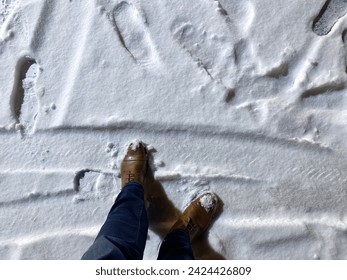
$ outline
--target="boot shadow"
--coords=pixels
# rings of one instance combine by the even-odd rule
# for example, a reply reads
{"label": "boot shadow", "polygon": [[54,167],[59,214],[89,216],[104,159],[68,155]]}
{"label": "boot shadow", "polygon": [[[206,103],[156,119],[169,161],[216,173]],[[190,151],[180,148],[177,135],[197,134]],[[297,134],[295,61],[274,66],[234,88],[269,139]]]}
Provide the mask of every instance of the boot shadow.
{"label": "boot shadow", "polygon": [[[211,246],[208,239],[208,235],[206,231],[202,236],[198,237],[193,243],[192,241],[192,246],[195,258],[201,260],[226,260],[226,259],[222,254],[215,251]],[[212,228],[214,223],[218,218],[221,214],[223,210],[223,203],[221,199],[219,197],[219,202],[220,202],[219,206],[216,212],[216,217],[215,215],[214,220],[208,228]]]}
{"label": "boot shadow", "polygon": [[193,250],[195,258],[198,260],[226,260],[226,258],[221,254],[215,251],[208,242],[207,235],[204,234],[203,236],[193,242],[192,245]]}
{"label": "boot shadow", "polygon": [[149,221],[149,225],[150,229],[160,236],[162,240],[169,231],[172,226],[179,217],[180,217],[181,213],[168,198],[160,182],[153,179],[154,180],[148,180],[145,185],[145,190],[147,201],[147,212]]}
{"label": "boot shadow", "polygon": [[[172,226],[178,219],[182,213],[168,198],[162,185],[159,181],[155,179],[153,170],[150,167],[148,170],[147,179],[144,185],[145,195],[147,202],[147,211],[149,222],[149,228],[163,240],[168,233]],[[192,242],[193,253],[196,259],[221,260],[226,258],[212,248],[208,241],[207,234],[204,234]],[[153,166],[153,154],[151,151],[149,155],[150,166]],[[222,202],[218,211],[219,214],[216,217],[222,212]]]}

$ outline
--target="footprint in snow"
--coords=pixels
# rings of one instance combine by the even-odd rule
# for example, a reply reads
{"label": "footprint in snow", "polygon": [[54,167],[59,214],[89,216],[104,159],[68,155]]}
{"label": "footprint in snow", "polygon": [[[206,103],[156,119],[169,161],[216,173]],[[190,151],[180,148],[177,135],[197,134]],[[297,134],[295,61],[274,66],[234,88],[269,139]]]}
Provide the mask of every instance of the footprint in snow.
{"label": "footprint in snow", "polygon": [[159,63],[159,58],[157,52],[146,25],[146,21],[133,4],[129,3],[125,1],[123,1],[114,8],[113,13],[113,21],[116,30],[121,42],[124,47],[138,64],[144,67],[149,67],[149,68],[157,66]]}

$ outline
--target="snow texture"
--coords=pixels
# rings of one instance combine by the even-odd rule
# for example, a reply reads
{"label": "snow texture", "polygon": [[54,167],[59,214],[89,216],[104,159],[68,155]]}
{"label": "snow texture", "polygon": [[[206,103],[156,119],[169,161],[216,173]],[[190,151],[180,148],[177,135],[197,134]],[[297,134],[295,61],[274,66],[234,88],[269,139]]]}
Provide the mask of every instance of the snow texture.
{"label": "snow texture", "polygon": [[210,211],[216,204],[216,199],[213,194],[208,193],[203,195],[202,195],[199,201],[200,205],[207,211],[205,212],[210,212]]}
{"label": "snow texture", "polygon": [[148,148],[154,180],[148,190],[148,214],[150,225],[144,259],[156,259],[161,241],[187,204],[204,192],[215,193],[221,200],[222,209],[205,236],[192,244],[197,259],[347,259],[347,106],[347,14],[347,1],[339,0],[193,0],[82,0],[45,1],[41,0],[1,0],[0,5],[0,223],[1,232],[0,259],[79,259],[93,241],[121,187],[119,176],[122,158],[132,139],[141,139]]}
{"label": "snow texture", "polygon": [[130,142],[130,146],[131,150],[135,151],[135,150],[139,148],[142,143],[142,141],[138,139],[135,139]]}

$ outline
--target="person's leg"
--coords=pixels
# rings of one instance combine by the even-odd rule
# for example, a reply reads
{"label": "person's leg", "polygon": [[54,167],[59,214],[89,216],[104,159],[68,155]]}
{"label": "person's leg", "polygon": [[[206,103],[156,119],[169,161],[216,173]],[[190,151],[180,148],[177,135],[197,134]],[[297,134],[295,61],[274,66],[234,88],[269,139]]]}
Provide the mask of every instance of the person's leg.
{"label": "person's leg", "polygon": [[191,243],[194,239],[203,233],[208,227],[212,219],[215,215],[218,207],[219,201],[218,197],[212,193],[205,193],[194,200],[185,210],[180,217],[172,227],[162,243],[159,251],[158,260],[190,260],[194,259]]}
{"label": "person's leg", "polygon": [[82,259],[142,259],[147,237],[148,225],[147,214],[145,208],[143,187],[139,184],[135,182],[131,182],[126,184],[118,196],[108,215],[106,220],[95,240],[93,244],[82,257]]}
{"label": "person's leg", "polygon": [[147,215],[145,207],[144,196],[144,191],[143,187],[146,175],[148,164],[148,156],[146,147],[142,142],[137,141],[130,144],[121,166],[121,177],[122,189],[108,215],[106,220],[93,244],[82,257],[82,259],[142,259],[145,245],[147,237],[148,225]]}
{"label": "person's leg", "polygon": [[194,258],[189,235],[184,229],[177,229],[172,231],[166,236],[161,245],[158,256],[158,260],[193,260]]}

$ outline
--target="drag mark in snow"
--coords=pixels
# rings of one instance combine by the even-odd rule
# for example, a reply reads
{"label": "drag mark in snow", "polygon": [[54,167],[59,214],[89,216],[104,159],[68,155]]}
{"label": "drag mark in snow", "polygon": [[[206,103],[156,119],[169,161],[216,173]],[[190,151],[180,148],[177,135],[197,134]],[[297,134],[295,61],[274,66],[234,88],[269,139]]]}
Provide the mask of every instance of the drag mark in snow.
{"label": "drag mark in snow", "polygon": [[156,179],[162,182],[175,181],[182,179],[193,179],[216,180],[223,180],[241,183],[256,184],[258,184],[264,182],[263,180],[246,176],[244,176],[236,174],[229,174],[225,172],[221,173],[204,173],[192,174],[173,171],[162,171],[156,173]]}
{"label": "drag mark in snow", "polygon": [[1,26],[11,14],[16,4],[17,0],[2,0],[0,3],[0,28]]}
{"label": "drag mark in snow", "polygon": [[289,63],[286,61],[281,61],[279,64],[269,70],[265,75],[276,79],[287,76],[289,72]]}
{"label": "drag mark in snow", "polygon": [[319,217],[315,218],[308,215],[302,216],[284,216],[271,217],[269,214],[267,218],[264,214],[262,217],[258,216],[242,216],[230,218],[226,218],[223,222],[231,228],[258,228],[281,227],[299,227],[307,225],[320,225],[329,227],[341,230],[347,230],[347,226],[346,222],[340,219],[340,217],[329,214]]}
{"label": "drag mark in snow", "polygon": [[227,11],[223,6],[218,0],[213,0],[213,2],[217,5],[217,9],[220,14],[224,17],[225,17],[226,21],[229,22],[230,22],[230,20],[229,15]]}
{"label": "drag mark in snow", "polygon": [[70,131],[78,131],[83,132],[94,131],[112,131],[131,130],[147,132],[149,131],[155,133],[161,134],[174,133],[187,135],[187,131],[191,136],[208,136],[234,138],[241,141],[245,141],[253,143],[261,143],[279,146],[284,146],[288,148],[301,149],[308,151],[308,150],[329,153],[333,151],[330,147],[320,144],[294,138],[287,138],[275,137],[255,132],[247,132],[232,130],[218,126],[198,125],[166,124],[165,127],[154,122],[135,121],[127,120],[114,121],[115,122],[97,126],[67,126],[56,128],[50,128],[52,129],[45,132],[53,130],[62,133],[67,133]]}
{"label": "drag mark in snow", "polygon": [[[72,91],[73,92],[76,82],[77,77],[85,60],[85,50],[89,47],[88,42],[94,21],[94,11],[92,8],[88,8],[87,11],[82,18],[79,18],[79,22],[81,38],[80,36],[78,45],[77,43],[73,49],[69,50],[70,55],[69,63],[66,70],[67,75],[64,83],[64,87],[58,104],[63,104],[60,115],[56,118],[55,122],[60,124],[64,122],[72,96],[73,96]],[[45,1],[50,3],[50,1]],[[56,1],[52,1],[55,3]],[[88,3],[92,3],[91,1]]]}
{"label": "drag mark in snow", "polygon": [[65,189],[67,190],[62,190],[54,192],[50,192],[40,193],[33,192],[23,197],[17,199],[6,201],[0,201],[0,208],[3,207],[8,207],[12,205],[16,205],[30,203],[34,203],[38,201],[42,201],[47,199],[58,198],[64,198],[71,195],[75,194],[75,191],[71,189]]}
{"label": "drag mark in snow", "polygon": [[213,4],[217,11],[225,20],[229,27],[231,32],[241,38],[246,37],[245,35],[248,33],[249,29],[253,22],[255,15],[255,9],[253,4],[249,0],[237,1],[223,1],[223,5],[220,0],[212,0]]}
{"label": "drag mark in snow", "polygon": [[343,81],[339,81],[335,82],[331,82],[326,84],[320,85],[316,87],[309,89],[302,93],[301,98],[308,98],[313,96],[317,96],[317,95],[329,93],[331,92],[343,90],[345,87],[345,82]]}
{"label": "drag mark in snow", "polygon": [[347,74],[347,30],[344,30],[342,34],[342,40],[344,44],[345,56],[345,64],[346,66],[345,71]]}
{"label": "drag mark in snow", "polygon": [[20,58],[17,63],[15,71],[15,79],[12,94],[12,98],[11,102],[13,115],[17,122],[24,129],[29,132],[34,128],[34,126],[38,112],[38,101],[37,96],[35,90],[35,85],[38,74],[39,68],[35,60],[27,56]]}
{"label": "drag mark in snow", "polygon": [[[299,91],[298,99],[304,100],[304,99],[320,95],[325,94],[325,95],[331,92],[335,92],[343,90],[346,86],[346,82],[344,78],[336,77],[328,80],[324,79],[322,82],[322,79],[312,85],[312,84],[309,80],[310,74],[315,70],[318,65],[319,58],[321,54],[322,44],[313,41],[295,67],[290,71],[298,73],[292,76],[294,79],[292,83],[288,83],[288,85],[294,84],[289,91],[289,92],[294,89]],[[308,84],[311,87],[307,87]]]}
{"label": "drag mark in snow", "polygon": [[158,55],[148,30],[146,26],[146,21],[133,4],[129,3],[125,1],[123,1],[114,8],[113,13],[113,23],[116,31],[121,43],[125,49],[129,52],[133,59],[140,65],[146,67],[152,67],[158,65],[159,61]]}
{"label": "drag mark in snow", "polygon": [[71,228],[63,228],[57,231],[53,231],[23,235],[18,238],[11,238],[4,240],[3,238],[0,242],[0,245],[7,245],[11,243],[14,243],[19,246],[23,246],[34,243],[34,242],[38,242],[45,239],[61,237],[67,239],[71,237],[71,235],[85,236],[89,236],[94,238],[100,229],[100,224],[95,226],[83,227],[77,227],[75,226]]}
{"label": "drag mark in snow", "polygon": [[327,35],[331,30],[335,24],[338,20],[340,18],[346,14],[347,12],[347,1],[345,0],[327,0],[320,12],[314,20],[312,29],[317,35],[322,36]]}
{"label": "drag mark in snow", "polygon": [[45,39],[47,38],[46,33],[49,31],[47,30],[48,24],[46,23],[50,23],[50,21],[46,22],[46,20],[51,18],[54,12],[57,1],[42,1],[42,4],[39,17],[38,18],[35,23],[35,26],[33,34],[31,36],[30,49],[34,51],[36,51],[42,47]]}

